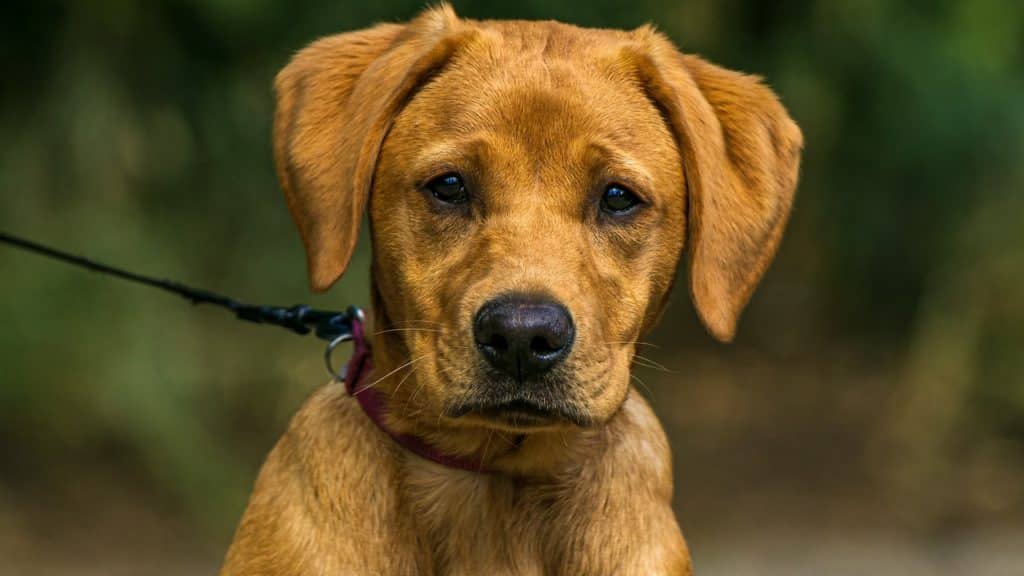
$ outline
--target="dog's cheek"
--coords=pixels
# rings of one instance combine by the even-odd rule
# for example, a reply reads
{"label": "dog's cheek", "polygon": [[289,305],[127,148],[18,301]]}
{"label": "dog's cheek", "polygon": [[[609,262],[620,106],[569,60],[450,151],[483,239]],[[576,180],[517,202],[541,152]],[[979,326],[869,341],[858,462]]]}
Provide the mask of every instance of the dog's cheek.
{"label": "dog's cheek", "polygon": [[573,354],[562,372],[566,379],[564,384],[567,388],[567,399],[585,413],[588,419],[595,423],[601,423],[614,414],[623,398],[629,383],[629,364],[631,356],[632,345],[613,340],[591,321],[585,317],[580,320],[582,331]]}
{"label": "dog's cheek", "polygon": [[426,325],[436,326],[443,316],[438,296],[441,275],[437,273],[448,253],[444,248],[448,243],[445,234],[436,231],[429,215],[423,213],[423,200],[421,192],[410,187],[401,175],[390,174],[391,167],[387,165],[388,170],[381,170],[379,184],[371,201],[371,220],[373,232],[374,277],[392,323],[402,325],[393,327],[424,329]]}
{"label": "dog's cheek", "polygon": [[417,408],[426,410],[431,413],[441,413],[451,404],[453,399],[459,395],[459,382],[464,381],[458,370],[445,363],[441,353],[433,354],[428,350],[424,356],[424,369],[419,372],[423,375],[417,382],[420,392],[416,399]]}
{"label": "dog's cheek", "polygon": [[591,243],[589,262],[585,263],[580,271],[582,278],[586,278],[587,288],[583,292],[588,324],[583,333],[592,337],[595,346],[612,346],[618,342],[637,339],[649,301],[651,273],[654,265],[647,249],[638,241],[631,239],[629,249],[624,250],[617,235],[596,233]]}
{"label": "dog's cheek", "polygon": [[591,396],[585,404],[594,422],[605,422],[618,411],[625,399],[629,388],[630,380],[630,374],[629,355],[620,347],[609,361],[601,379],[590,386],[591,390],[598,392]]}
{"label": "dog's cheek", "polygon": [[[680,200],[673,202],[661,212],[649,218],[642,232],[631,239],[628,251],[619,250],[611,252],[615,261],[610,266],[611,281],[606,283],[617,287],[617,293],[608,295],[615,304],[609,312],[607,328],[610,340],[633,341],[642,338],[655,324],[666,304],[668,294],[673,286],[684,243],[684,222]],[[623,234],[633,232],[625,229]]]}

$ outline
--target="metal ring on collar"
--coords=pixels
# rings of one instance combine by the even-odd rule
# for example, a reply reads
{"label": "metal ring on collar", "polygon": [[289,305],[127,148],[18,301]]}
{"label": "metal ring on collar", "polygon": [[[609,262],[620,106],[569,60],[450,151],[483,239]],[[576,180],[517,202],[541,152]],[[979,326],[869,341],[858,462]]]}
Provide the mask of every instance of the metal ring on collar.
{"label": "metal ring on collar", "polygon": [[333,351],[336,347],[345,342],[352,341],[355,337],[350,333],[346,333],[338,336],[329,343],[326,348],[324,357],[327,370],[337,381],[345,382],[345,372],[347,369],[347,362],[340,373],[333,368],[332,358]]}

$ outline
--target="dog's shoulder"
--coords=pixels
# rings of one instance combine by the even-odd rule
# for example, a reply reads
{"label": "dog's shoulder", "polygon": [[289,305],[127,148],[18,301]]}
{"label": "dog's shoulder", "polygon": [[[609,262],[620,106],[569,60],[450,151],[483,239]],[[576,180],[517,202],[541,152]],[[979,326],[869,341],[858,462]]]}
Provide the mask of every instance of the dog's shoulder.
{"label": "dog's shoulder", "polygon": [[293,471],[313,486],[363,491],[367,487],[359,485],[370,477],[378,487],[395,477],[397,470],[395,458],[382,457],[395,449],[394,445],[366,415],[355,400],[347,394],[343,385],[332,382],[315,390],[295,415],[275,450]]}
{"label": "dog's shoulder", "polygon": [[415,564],[415,559],[397,554],[385,555],[379,550],[360,546],[358,535],[400,539],[412,537],[401,510],[396,459],[386,455],[396,447],[369,420],[340,384],[332,383],[315,390],[292,419],[286,431],[265,461],[221,574],[272,573],[322,573],[326,571],[360,569],[375,573],[401,573]]}

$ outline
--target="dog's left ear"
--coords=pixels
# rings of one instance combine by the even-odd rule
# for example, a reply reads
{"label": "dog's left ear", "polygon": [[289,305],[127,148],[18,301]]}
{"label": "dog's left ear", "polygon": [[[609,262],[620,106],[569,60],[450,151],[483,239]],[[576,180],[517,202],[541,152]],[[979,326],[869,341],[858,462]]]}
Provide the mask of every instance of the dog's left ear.
{"label": "dog's left ear", "polygon": [[682,155],[687,186],[689,267],[691,295],[698,313],[709,332],[719,340],[728,341],[734,336],[738,318],[776,251],[789,214],[795,190],[803,141],[801,132],[772,91],[751,76],[725,70],[693,56],[681,54],[667,39],[647,26],[634,32],[635,41],[626,52],[650,97],[661,110],[674,133]]}
{"label": "dog's left ear", "polygon": [[406,25],[387,24],[321,39],[298,53],[278,75],[275,84],[277,99],[274,124],[274,151],[279,180],[306,250],[310,284],[314,291],[325,291],[342,275],[351,257],[370,190],[380,148],[391,123],[415,89],[442,67],[468,32],[458,33],[459,20],[447,4],[428,9]]}

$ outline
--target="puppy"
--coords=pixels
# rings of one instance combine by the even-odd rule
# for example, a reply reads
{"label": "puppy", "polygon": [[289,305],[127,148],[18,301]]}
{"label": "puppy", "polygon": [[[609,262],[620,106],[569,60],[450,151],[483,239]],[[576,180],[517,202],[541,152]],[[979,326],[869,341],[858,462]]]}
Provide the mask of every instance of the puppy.
{"label": "puppy", "polygon": [[263,466],[221,573],[227,575],[411,574],[478,575],[507,574],[691,574],[690,556],[671,508],[672,473],[666,437],[646,401],[629,384],[636,341],[651,329],[662,312],[686,244],[691,296],[704,326],[720,341],[733,338],[737,318],[776,250],[789,213],[797,178],[803,136],[773,93],[753,77],[728,71],[679,51],[651,27],[625,31],[583,29],[554,22],[463,20],[444,4],[403,25],[389,24],[321,39],[297,54],[277,78],[274,147],[280,181],[306,250],[311,287],[324,292],[341,276],[353,252],[362,215],[368,206],[372,240],[373,332],[362,350],[374,374],[355,373],[355,393],[334,382],[316,391],[299,411]]}

